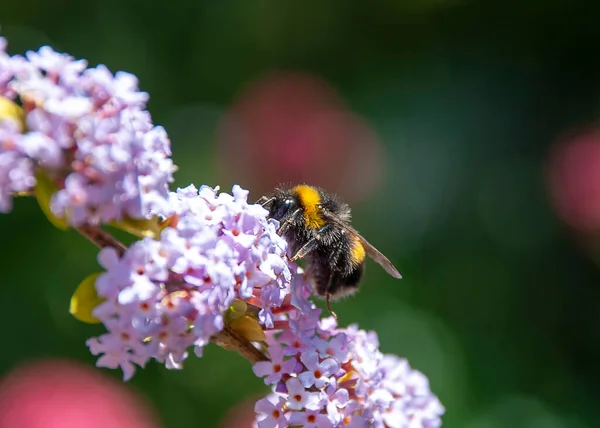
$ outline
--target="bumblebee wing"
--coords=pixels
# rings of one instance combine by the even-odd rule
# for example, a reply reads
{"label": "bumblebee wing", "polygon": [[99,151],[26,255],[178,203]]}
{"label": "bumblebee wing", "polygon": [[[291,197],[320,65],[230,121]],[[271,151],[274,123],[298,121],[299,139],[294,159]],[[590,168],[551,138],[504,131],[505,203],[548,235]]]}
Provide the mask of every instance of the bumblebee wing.
{"label": "bumblebee wing", "polygon": [[371,244],[355,229],[346,222],[333,213],[321,207],[322,214],[327,220],[333,223],[358,239],[363,246],[367,255],[384,268],[385,271],[393,277],[399,279],[403,277],[385,255],[384,255]]}

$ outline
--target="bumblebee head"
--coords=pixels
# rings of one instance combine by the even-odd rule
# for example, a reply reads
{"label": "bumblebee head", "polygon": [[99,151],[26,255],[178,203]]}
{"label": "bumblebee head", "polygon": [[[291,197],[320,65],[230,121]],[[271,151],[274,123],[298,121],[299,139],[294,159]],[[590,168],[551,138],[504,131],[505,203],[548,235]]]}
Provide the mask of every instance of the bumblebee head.
{"label": "bumblebee head", "polygon": [[299,207],[299,204],[296,197],[290,192],[279,191],[273,196],[269,198],[261,205],[269,211],[269,217],[279,221],[285,220],[291,215],[296,212]]}

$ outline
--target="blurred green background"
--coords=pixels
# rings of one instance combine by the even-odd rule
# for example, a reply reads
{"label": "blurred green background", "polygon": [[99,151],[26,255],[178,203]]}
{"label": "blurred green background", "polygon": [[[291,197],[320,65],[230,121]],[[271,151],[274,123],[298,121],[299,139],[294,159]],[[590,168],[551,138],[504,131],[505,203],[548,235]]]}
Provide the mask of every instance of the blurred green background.
{"label": "blurred green background", "polygon": [[[282,97],[291,105],[270,113],[256,107],[261,90],[247,91],[277,71],[296,72],[316,82],[317,101],[306,102],[306,112],[328,103],[320,95],[331,90],[354,120],[327,123],[337,145],[328,146],[326,134],[308,134],[294,144],[316,139],[319,147],[298,152],[308,156],[294,168],[336,188],[353,203],[355,226],[397,265],[405,279],[396,282],[371,262],[360,294],[334,305],[342,325],[355,322],[378,332],[382,350],[407,357],[412,366],[424,372],[446,408],[445,428],[588,427],[598,426],[600,334],[600,273],[586,245],[554,213],[544,178],[549,147],[568,131],[593,124],[600,104],[600,6],[581,1],[515,1],[411,0],[359,2],[307,0],[302,2],[258,1],[138,1],[5,0],[0,3],[0,29],[13,55],[48,44],[57,50],[138,75],[141,88],[150,94],[149,108],[155,123],[165,126],[172,140],[173,156],[179,166],[175,186],[220,184],[226,192],[234,182],[250,189],[255,199],[274,178],[268,170],[290,147],[286,138],[307,129],[305,113],[294,114],[295,96]],[[78,281],[97,268],[95,249],[76,233],[54,230],[32,200],[17,200],[12,214],[0,217],[3,247],[0,324],[3,328],[0,376],[26,360],[55,356],[73,357],[92,367],[95,361],[83,342],[102,329],[76,322],[68,313],[69,298]],[[138,372],[128,385],[151,401],[164,427],[219,426],[228,411],[247,397],[266,391],[245,360],[211,345],[201,359],[189,357],[183,371],[169,371],[155,363]],[[373,161],[364,169],[353,159],[337,162],[331,155],[347,151],[360,152],[359,145]],[[359,120],[370,137],[343,145]],[[258,129],[251,137],[237,138],[243,125],[231,125],[230,116]],[[263,156],[265,141],[281,148]],[[249,166],[240,155],[247,148],[254,157]],[[101,370],[119,379],[120,371]]]}

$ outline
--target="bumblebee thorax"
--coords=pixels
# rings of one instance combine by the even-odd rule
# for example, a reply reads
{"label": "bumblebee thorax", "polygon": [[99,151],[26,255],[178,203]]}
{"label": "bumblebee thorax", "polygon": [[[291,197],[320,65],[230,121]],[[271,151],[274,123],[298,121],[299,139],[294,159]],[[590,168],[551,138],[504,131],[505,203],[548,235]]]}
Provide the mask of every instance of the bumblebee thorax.
{"label": "bumblebee thorax", "polygon": [[313,229],[319,229],[327,223],[320,213],[320,206],[322,202],[322,198],[320,192],[313,187],[306,185],[298,185],[293,188],[292,191],[297,198],[302,208],[306,227]]}

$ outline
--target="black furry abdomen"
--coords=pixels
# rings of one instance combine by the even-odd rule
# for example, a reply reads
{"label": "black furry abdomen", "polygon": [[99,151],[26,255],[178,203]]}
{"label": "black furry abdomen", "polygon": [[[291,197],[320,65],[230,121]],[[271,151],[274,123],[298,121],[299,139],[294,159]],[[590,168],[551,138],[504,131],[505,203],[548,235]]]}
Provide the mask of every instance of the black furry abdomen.
{"label": "black furry abdomen", "polygon": [[324,249],[319,249],[308,257],[307,274],[316,294],[323,297],[329,294],[333,300],[350,295],[357,291],[359,283],[364,275],[365,263],[353,264],[347,252],[331,251],[331,247],[328,254],[324,254]]}

